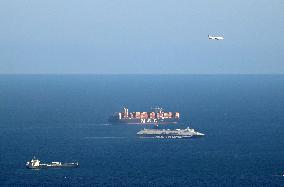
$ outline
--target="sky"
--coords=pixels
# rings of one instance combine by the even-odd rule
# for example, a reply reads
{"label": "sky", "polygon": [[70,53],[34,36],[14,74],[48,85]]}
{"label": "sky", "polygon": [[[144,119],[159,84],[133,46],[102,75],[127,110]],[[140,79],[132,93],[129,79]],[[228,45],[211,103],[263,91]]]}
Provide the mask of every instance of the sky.
{"label": "sky", "polygon": [[[284,74],[284,0],[238,0],[232,1],[222,0],[132,0],[6,0],[0,0],[0,74],[137,74]],[[223,41],[208,40],[207,34],[225,36]]]}

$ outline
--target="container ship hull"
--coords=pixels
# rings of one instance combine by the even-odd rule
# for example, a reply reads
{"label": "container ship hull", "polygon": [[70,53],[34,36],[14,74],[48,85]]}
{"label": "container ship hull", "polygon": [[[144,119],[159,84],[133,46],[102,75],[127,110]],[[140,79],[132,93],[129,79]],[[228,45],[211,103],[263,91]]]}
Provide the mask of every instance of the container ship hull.
{"label": "container ship hull", "polygon": [[110,123],[117,124],[123,124],[136,125],[159,124],[177,124],[178,122],[178,120],[176,119],[120,119],[112,118],[112,116],[109,120]]}
{"label": "container ship hull", "polygon": [[113,124],[122,124],[139,125],[143,125],[160,124],[158,125],[167,124],[177,124],[179,121],[179,112],[166,112],[161,108],[154,108],[153,111],[147,112],[128,112],[128,108],[123,108],[125,109],[121,112],[116,113],[109,118],[109,122]]}

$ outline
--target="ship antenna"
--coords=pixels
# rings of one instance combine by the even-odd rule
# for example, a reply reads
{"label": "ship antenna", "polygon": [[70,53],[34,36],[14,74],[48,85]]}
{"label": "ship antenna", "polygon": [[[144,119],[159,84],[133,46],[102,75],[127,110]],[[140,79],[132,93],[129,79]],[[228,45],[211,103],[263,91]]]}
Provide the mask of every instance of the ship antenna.
{"label": "ship antenna", "polygon": [[165,110],[163,108],[159,106],[154,106],[156,107],[152,107],[150,108],[156,112],[163,112]]}

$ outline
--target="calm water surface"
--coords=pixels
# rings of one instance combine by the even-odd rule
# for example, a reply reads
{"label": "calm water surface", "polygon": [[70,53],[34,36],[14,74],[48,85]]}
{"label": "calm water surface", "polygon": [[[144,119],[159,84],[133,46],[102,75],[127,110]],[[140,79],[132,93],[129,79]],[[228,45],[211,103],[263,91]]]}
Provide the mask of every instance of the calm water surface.
{"label": "calm water surface", "polygon": [[[138,76],[132,75],[122,76],[112,75],[1,75],[0,81],[0,186],[284,186],[284,150],[284,76],[232,75],[178,75],[165,76],[143,75]],[[167,140],[159,139],[140,139],[136,137],[136,132],[140,130],[140,126],[112,125],[107,122],[108,116],[114,112],[120,110],[122,106],[128,106],[130,111],[148,111],[150,107],[160,105],[170,111],[180,111],[183,122],[177,127],[186,127],[190,120],[192,128],[206,134],[204,138]],[[25,168],[25,164],[34,154],[44,162],[59,161],[80,161],[80,167],[76,169],[53,169],[31,170]]]}

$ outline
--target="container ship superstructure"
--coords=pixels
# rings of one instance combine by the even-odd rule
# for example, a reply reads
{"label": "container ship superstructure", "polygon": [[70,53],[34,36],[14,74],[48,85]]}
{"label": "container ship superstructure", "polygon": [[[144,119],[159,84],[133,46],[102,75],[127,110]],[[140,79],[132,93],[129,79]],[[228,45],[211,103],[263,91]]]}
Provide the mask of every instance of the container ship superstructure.
{"label": "container ship superstructure", "polygon": [[118,112],[114,114],[109,118],[109,122],[111,123],[130,124],[139,124],[143,125],[148,124],[160,124],[158,125],[165,124],[177,124],[180,118],[180,113],[178,112],[168,112],[164,111],[161,107],[156,107],[151,109],[153,110],[149,112],[130,112],[129,113],[128,108],[124,107],[122,112]]}

